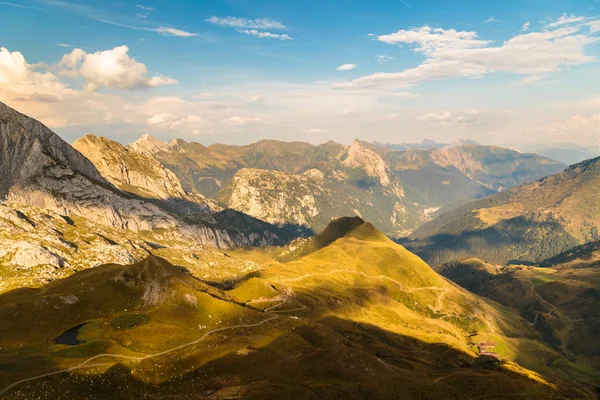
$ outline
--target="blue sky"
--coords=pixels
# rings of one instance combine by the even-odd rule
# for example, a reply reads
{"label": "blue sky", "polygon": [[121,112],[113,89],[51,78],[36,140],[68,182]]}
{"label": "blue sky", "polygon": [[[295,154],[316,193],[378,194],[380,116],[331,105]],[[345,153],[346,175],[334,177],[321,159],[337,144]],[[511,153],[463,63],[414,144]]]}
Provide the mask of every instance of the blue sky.
{"label": "blue sky", "polygon": [[264,138],[321,142],[331,139],[348,144],[353,138],[391,142],[418,141],[425,137],[445,142],[467,137],[484,143],[529,147],[549,143],[576,142],[589,147],[600,146],[600,70],[596,59],[600,54],[600,3],[596,0],[460,1],[415,0],[345,1],[137,1],[13,0],[0,3],[0,100],[43,121],[69,141],[89,132],[128,142],[147,132],[165,140],[178,137],[205,143],[247,143]]}

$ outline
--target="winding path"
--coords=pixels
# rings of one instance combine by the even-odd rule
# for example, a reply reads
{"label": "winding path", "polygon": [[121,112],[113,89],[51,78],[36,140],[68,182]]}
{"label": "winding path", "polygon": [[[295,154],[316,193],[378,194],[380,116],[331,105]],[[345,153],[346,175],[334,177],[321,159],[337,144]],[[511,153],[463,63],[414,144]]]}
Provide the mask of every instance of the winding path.
{"label": "winding path", "polygon": [[279,318],[279,315],[273,315],[272,317],[254,324],[242,324],[214,329],[206,333],[199,338],[193,341],[161,352],[140,357],[111,354],[102,354],[91,357],[79,364],[69,368],[40,375],[15,382],[0,391],[0,396],[1,396],[13,388],[23,383],[28,382],[47,377],[73,371],[78,369],[89,368],[99,366],[111,365],[115,363],[108,363],[89,365],[88,364],[93,361],[102,358],[112,358],[135,361],[141,361],[151,359],[197,344],[209,336],[217,332],[242,328],[249,328],[259,326]]}
{"label": "winding path", "polygon": [[[18,385],[51,376],[82,369],[100,366],[112,365],[115,363],[103,363],[90,365],[91,362],[102,358],[110,358],[131,361],[142,361],[154,358],[192,346],[202,341],[209,336],[218,332],[243,328],[250,328],[259,326],[274,320],[280,317],[279,315],[274,315],[269,318],[254,324],[242,324],[214,329],[206,333],[196,340],[186,343],[158,353],[141,356],[130,356],[114,354],[100,354],[89,358],[79,364],[72,367],[36,376],[18,381],[11,384],[4,388],[0,393],[1,396]],[[449,290],[448,288],[432,287],[425,287],[405,289],[403,285],[398,281],[384,275],[372,276],[361,271],[349,270],[334,270],[326,273],[314,274],[308,274],[295,278],[279,280],[277,282],[296,282],[310,277],[319,276],[326,276],[338,273],[351,273],[358,274],[370,279],[382,279],[387,280],[399,286],[401,291],[408,293],[413,293],[417,291],[430,290],[437,290],[441,291],[438,297],[436,307],[429,307],[435,312],[439,312],[442,307],[442,298]],[[271,311],[284,304],[290,299],[287,295],[282,301],[264,310],[268,313],[299,311],[308,308],[304,306],[292,310]]]}

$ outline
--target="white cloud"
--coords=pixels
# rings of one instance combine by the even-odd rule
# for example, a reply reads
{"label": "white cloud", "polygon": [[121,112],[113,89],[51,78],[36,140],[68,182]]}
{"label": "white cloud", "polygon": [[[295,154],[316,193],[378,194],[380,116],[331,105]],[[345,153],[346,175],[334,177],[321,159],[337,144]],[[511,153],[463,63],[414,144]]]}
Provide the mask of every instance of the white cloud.
{"label": "white cloud", "polygon": [[113,49],[94,53],[87,53],[81,49],[76,49],[62,58],[59,65],[63,68],[63,73],[69,76],[80,76],[85,78],[85,91],[94,91],[102,87],[131,90],[176,84],[176,80],[168,77],[156,76],[149,78],[147,74],[147,67],[128,55],[129,48],[125,46],[120,46]]}
{"label": "white cloud", "polygon": [[419,96],[421,95],[410,92],[402,91],[404,92],[391,92],[386,94],[386,96],[397,97],[412,98],[421,97]]}
{"label": "white cloud", "polygon": [[56,45],[59,47],[64,47],[69,48],[73,47],[72,45],[64,43],[60,43]]}
{"label": "white cloud", "polygon": [[432,28],[428,26],[424,26],[420,28],[409,30],[400,30],[395,33],[377,36],[377,40],[389,44],[412,44],[416,46],[416,51],[430,54],[433,50],[445,48],[456,49],[483,47],[491,43],[490,41],[485,41],[477,39],[477,34],[474,32],[450,30],[445,30],[441,28]]}
{"label": "white cloud", "polygon": [[264,102],[265,100],[264,96],[261,94],[254,96],[251,98],[251,102],[257,103],[260,102]]}
{"label": "white cloud", "polygon": [[379,55],[376,60],[378,64],[379,63],[386,63],[393,59],[393,57],[388,55]]}
{"label": "white cloud", "polygon": [[143,10],[148,11],[154,11],[154,8],[152,7],[141,5],[137,5],[135,6]]}
{"label": "white cloud", "polygon": [[444,111],[430,112],[419,115],[415,118],[419,121],[441,126],[455,126],[474,125],[482,122],[473,116],[480,114],[480,110],[470,109],[472,110],[460,111],[457,116],[457,112]]}
{"label": "white cloud", "polygon": [[161,34],[165,36],[187,37],[191,37],[198,36],[198,34],[185,31],[178,29],[166,27],[160,27],[152,30],[154,31]]}
{"label": "white cloud", "polygon": [[361,77],[350,82],[338,83],[333,87],[343,89],[370,88],[398,88],[409,87],[420,82],[439,80],[455,77],[477,78],[495,72],[504,72],[525,75],[541,75],[558,71],[562,66],[577,65],[595,62],[595,57],[585,54],[585,47],[600,40],[599,38],[582,33],[580,26],[562,28],[540,32],[534,32],[518,35],[497,46],[492,46],[490,41],[480,40],[475,32],[461,32],[439,28],[433,29],[426,26],[406,31],[404,30],[388,35],[377,36],[380,41],[391,44],[413,44],[415,52],[425,54],[426,60],[416,67],[397,72],[387,73],[378,73]]}
{"label": "white cloud", "polygon": [[417,118],[417,120],[422,121],[447,121],[451,119],[452,117],[452,113],[448,111],[444,111],[442,112],[432,112],[420,115]]}
{"label": "white cloud", "polygon": [[301,132],[308,133],[325,133],[329,132],[329,130],[320,128],[309,128],[311,129],[306,129]]}
{"label": "white cloud", "polygon": [[157,126],[168,129],[184,127],[191,127],[198,126],[204,122],[202,118],[196,115],[190,115],[182,117],[174,114],[168,113],[162,113],[151,116],[147,121],[148,125]]}
{"label": "white cloud", "polygon": [[588,23],[587,25],[589,26],[590,32],[591,33],[595,33],[600,32],[600,20],[596,20],[598,21],[593,21]]}
{"label": "white cloud", "polygon": [[244,18],[228,16],[226,17],[220,17],[214,16],[205,20],[205,21],[214,24],[222,26],[238,28],[261,29],[285,29],[286,27],[283,23],[273,20],[267,18],[257,19],[252,19],[254,20]]}
{"label": "white cloud", "polygon": [[252,30],[240,30],[239,32],[244,34],[247,35],[253,36],[263,39],[261,38],[266,38],[282,40],[292,40],[294,39],[287,34],[275,34],[268,32],[262,32],[255,29],[250,29]]}
{"label": "white cloud", "polygon": [[157,28],[150,28],[134,26],[120,23],[104,19],[96,19],[96,21],[125,28],[134,30],[143,31],[153,32],[158,33],[164,36],[188,37],[192,37],[201,36],[196,33],[189,32],[174,28],[161,26]]}
{"label": "white cloud", "polygon": [[583,17],[578,17],[572,14],[569,17],[567,14],[563,14],[558,20],[550,23],[545,27],[550,28],[555,28],[563,25],[567,25],[576,23],[584,21],[588,19],[589,18]]}
{"label": "white cloud", "polygon": [[496,20],[494,16],[493,16],[489,18],[483,23],[496,23],[501,21]]}
{"label": "white cloud", "polygon": [[223,119],[224,123],[236,126],[241,126],[253,123],[261,122],[260,118],[247,117],[239,116],[233,116]]}
{"label": "white cloud", "polygon": [[529,30],[530,26],[530,21],[525,22],[522,26],[521,31],[521,32],[525,32]]}
{"label": "white cloud", "polygon": [[140,18],[147,18],[149,14],[145,13],[136,13],[136,16]]}
{"label": "white cloud", "polygon": [[2,97],[4,101],[13,98],[20,100],[20,101],[33,99],[46,102],[63,99],[63,98],[74,95],[76,91],[71,89],[54,74],[50,72],[40,72],[35,70],[35,66],[28,63],[23,55],[19,51],[11,52],[7,49],[2,47],[0,51],[0,94],[5,94]]}
{"label": "white cloud", "polygon": [[352,70],[356,68],[356,65],[354,64],[344,64],[339,66],[335,69],[338,71],[345,71]]}

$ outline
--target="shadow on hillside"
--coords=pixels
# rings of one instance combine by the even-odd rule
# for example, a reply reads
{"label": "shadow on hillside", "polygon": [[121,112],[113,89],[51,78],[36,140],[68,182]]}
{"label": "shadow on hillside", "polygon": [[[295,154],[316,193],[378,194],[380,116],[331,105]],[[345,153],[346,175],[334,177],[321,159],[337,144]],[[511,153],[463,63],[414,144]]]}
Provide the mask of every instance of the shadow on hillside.
{"label": "shadow on hillside", "polygon": [[249,238],[252,246],[260,246],[265,244],[260,241],[260,236],[255,233],[269,233],[276,236],[270,245],[284,245],[297,238],[305,236],[313,236],[314,232],[308,226],[290,223],[279,226],[271,224],[241,212],[229,208],[212,213],[207,207],[203,207],[196,203],[183,199],[174,198],[164,199],[144,197],[134,193],[118,189],[112,186],[107,188],[128,198],[152,203],[181,220],[191,224],[198,224],[211,227],[211,219],[215,220],[221,229],[228,231],[230,235],[235,237],[241,234]]}
{"label": "shadow on hillside", "polygon": [[[132,399],[137,398],[170,399],[234,398],[255,399],[437,399],[493,398],[533,399],[540,398],[572,398],[576,394],[583,398],[593,398],[592,393],[570,387],[551,388],[505,369],[502,363],[491,357],[473,358],[444,344],[425,343],[415,339],[386,331],[369,324],[362,324],[336,317],[326,317],[312,323],[300,324],[293,320],[282,317],[271,324],[279,328],[294,324],[293,328],[281,333],[276,328],[266,332],[264,328],[238,331],[238,336],[268,334],[271,340],[267,345],[258,345],[257,335],[247,340],[248,346],[238,345],[242,352],[232,349],[218,358],[205,362],[202,348],[195,347],[196,352],[177,353],[180,359],[170,356],[143,362],[139,367],[148,368],[156,365],[155,378],[162,383],[149,384],[136,379],[125,365],[116,365],[100,376],[90,376],[83,373],[63,374],[44,378],[16,388],[7,394],[7,399],[27,399],[44,394],[45,399],[83,398],[90,399]],[[211,343],[223,343],[220,339]]]}
{"label": "shadow on hillside", "polygon": [[556,221],[531,222],[522,216],[508,220],[504,220],[493,226],[477,230],[466,230],[457,234],[444,233],[416,239],[406,238],[395,239],[395,241],[421,257],[432,266],[438,266],[450,261],[478,258],[488,262],[501,264],[514,263],[531,263],[540,261],[578,245],[578,241],[572,236]]}

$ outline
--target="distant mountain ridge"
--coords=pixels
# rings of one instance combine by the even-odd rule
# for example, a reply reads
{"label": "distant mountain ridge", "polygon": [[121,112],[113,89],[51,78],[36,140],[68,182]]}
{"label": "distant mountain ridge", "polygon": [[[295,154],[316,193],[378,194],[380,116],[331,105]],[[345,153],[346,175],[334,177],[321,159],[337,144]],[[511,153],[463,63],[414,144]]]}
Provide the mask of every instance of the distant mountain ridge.
{"label": "distant mountain ridge", "polygon": [[349,145],[342,145],[331,141],[317,146],[301,142],[283,142],[268,140],[242,146],[218,144],[206,146],[177,139],[167,143],[145,134],[137,141],[125,146],[128,151],[153,158],[178,177],[184,191],[198,194],[255,217],[279,225],[293,225],[315,231],[321,230],[333,219],[351,215],[360,216],[372,221],[388,235],[403,236],[441,212],[471,200],[535,179],[561,171],[565,166],[552,160],[538,156],[494,147],[481,146],[471,141],[461,141],[446,145],[439,145],[432,141],[424,140],[421,145],[407,150],[396,150],[394,146],[369,143],[356,140]]}

